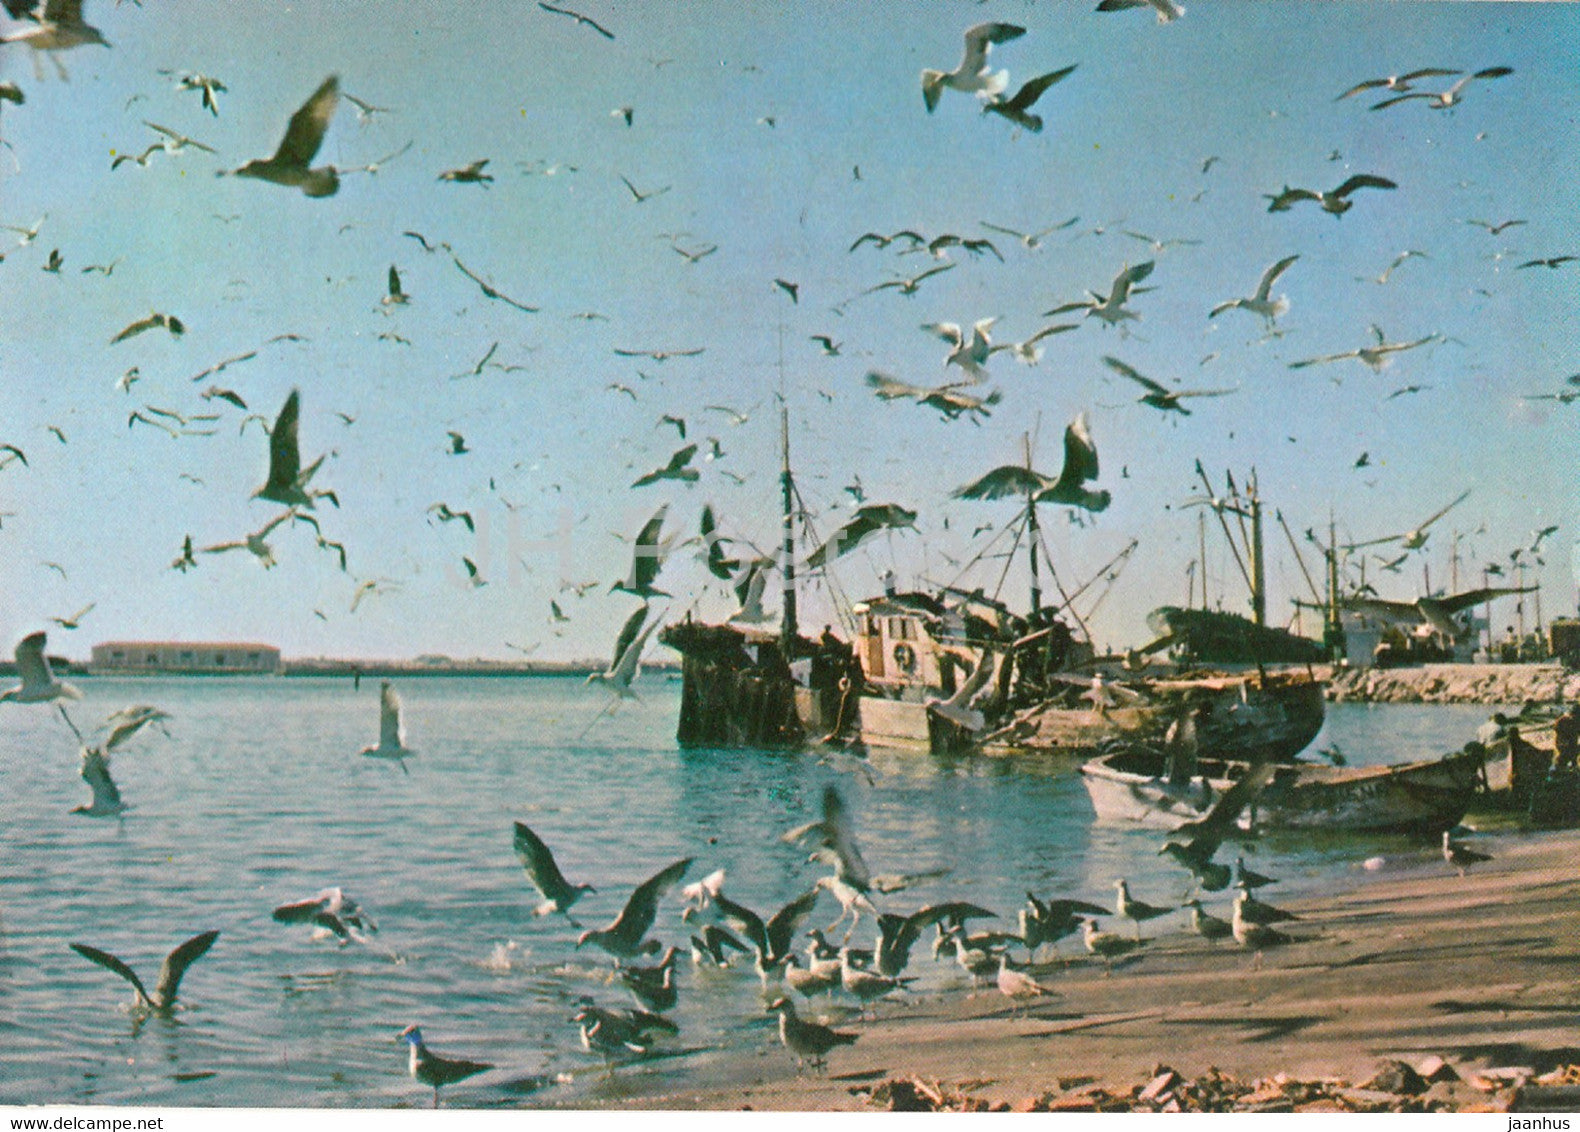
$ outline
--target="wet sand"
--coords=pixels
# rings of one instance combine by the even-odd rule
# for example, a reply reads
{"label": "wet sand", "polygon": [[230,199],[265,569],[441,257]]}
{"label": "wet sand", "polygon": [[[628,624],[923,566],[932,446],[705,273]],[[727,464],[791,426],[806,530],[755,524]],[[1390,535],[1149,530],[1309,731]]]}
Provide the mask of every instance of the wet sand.
{"label": "wet sand", "polygon": [[[768,1024],[738,1051],[691,1058],[684,1087],[677,1088],[674,1062],[657,1074],[632,1066],[600,1080],[584,1073],[577,1082],[578,1105],[677,1109],[862,1110],[874,1085],[896,1077],[942,1083],[991,1105],[1018,1107],[1095,1082],[1123,1091],[1150,1080],[1162,1064],[1191,1079],[1214,1067],[1245,1082],[1274,1076],[1365,1083],[1385,1058],[1414,1064],[1438,1054],[1465,1080],[1435,1090],[1457,1108],[1498,1099],[1470,1083],[1479,1071],[1524,1066],[1539,1073],[1580,1061],[1580,832],[1478,838],[1496,858],[1461,877],[1445,863],[1424,856],[1396,872],[1339,877],[1332,895],[1282,903],[1269,888],[1266,897],[1302,918],[1284,926],[1297,941],[1256,956],[1230,942],[1211,944],[1183,931],[1183,915],[1150,923],[1145,951],[1107,974],[1073,936],[1059,946],[1063,957],[1036,972],[1057,993],[1019,1011],[990,986],[973,990],[963,976],[959,988],[880,1003],[875,1021],[860,1021],[839,1005],[801,1004],[802,1015],[822,1015],[860,1040],[831,1054],[826,1073],[802,1072]],[[925,942],[913,952],[913,967],[932,963]],[[1212,899],[1207,906],[1227,916],[1227,901]]]}

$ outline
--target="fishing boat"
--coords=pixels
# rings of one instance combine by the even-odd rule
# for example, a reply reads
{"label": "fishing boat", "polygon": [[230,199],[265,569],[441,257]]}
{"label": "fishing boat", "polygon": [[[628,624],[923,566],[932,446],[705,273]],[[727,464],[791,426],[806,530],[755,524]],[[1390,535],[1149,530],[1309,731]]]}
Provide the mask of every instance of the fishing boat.
{"label": "fishing boat", "polygon": [[[1485,751],[1474,746],[1439,758],[1386,766],[1351,767],[1302,762],[1281,766],[1241,819],[1244,827],[1265,830],[1305,830],[1438,833],[1455,825],[1475,800],[1482,783]],[[1215,800],[1250,768],[1247,762],[1214,758],[1198,758],[1192,775],[1170,774],[1168,757],[1161,746],[1128,745],[1083,764],[1080,770],[1099,823],[1169,829],[1203,817]]]}
{"label": "fishing boat", "polygon": [[[794,526],[797,504],[789,457],[787,422],[782,418],[783,545],[777,562],[784,588],[779,624],[683,621],[665,627],[659,639],[682,654],[682,697],[677,739],[682,746],[788,748],[816,741],[871,744],[948,753],[1054,753],[1085,758],[1112,740],[1161,741],[1170,728],[1188,718],[1206,744],[1226,757],[1290,759],[1321,729],[1325,709],[1324,684],[1308,668],[1228,670],[1139,671],[1144,656],[1098,658],[1073,606],[1088,585],[1061,592],[1058,606],[1043,603],[1037,504],[1072,502],[1068,471],[1056,480],[1032,471],[1028,444],[1025,465],[1006,465],[957,493],[966,498],[994,498],[1012,491],[1024,499],[1015,543],[1029,547],[1030,610],[1020,615],[992,595],[945,585],[930,591],[886,591],[849,607],[849,643],[826,628],[817,640],[800,634],[797,621]],[[1079,417],[1066,432],[1066,469],[1085,460],[1085,478],[1096,477],[1095,451]],[[1093,577],[1112,577],[1137,546],[1133,541]],[[1083,494],[1098,510],[1107,503],[1107,492]],[[997,494],[967,492],[990,483]],[[806,562],[827,564],[820,549]]]}

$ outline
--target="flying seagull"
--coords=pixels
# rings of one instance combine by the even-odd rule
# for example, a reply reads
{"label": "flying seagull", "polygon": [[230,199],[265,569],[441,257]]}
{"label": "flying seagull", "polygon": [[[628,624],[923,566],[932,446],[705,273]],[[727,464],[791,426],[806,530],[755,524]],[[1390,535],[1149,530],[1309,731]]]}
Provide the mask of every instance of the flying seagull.
{"label": "flying seagull", "polygon": [[951,322],[923,324],[922,328],[934,334],[952,347],[945,360],[945,366],[956,364],[969,375],[973,382],[979,382],[984,378],[983,367],[993,352],[990,336],[991,327],[998,321],[996,316],[978,320],[974,323],[968,336],[959,325]]}
{"label": "flying seagull", "polygon": [[581,932],[575,945],[578,949],[589,943],[595,944],[617,958],[630,959],[657,953],[660,949],[658,941],[644,938],[656,919],[658,903],[662,896],[682,879],[692,863],[692,858],[683,858],[672,863],[650,877],[635,889],[620,913],[605,927]]}
{"label": "flying seagull", "polygon": [[1172,411],[1187,416],[1191,412],[1179,403],[1183,398],[1227,395],[1233,393],[1234,389],[1190,390],[1171,390],[1144,376],[1123,362],[1110,356],[1103,356],[1103,362],[1117,373],[1142,386],[1146,391],[1137,401],[1163,411]]}
{"label": "flying seagull", "polygon": [[48,619],[66,630],[73,630],[77,629],[82,618],[95,607],[97,603],[90,603],[68,617],[49,617]]}
{"label": "flying seagull", "polygon": [[339,188],[339,174],[332,164],[310,169],[310,164],[319,149],[338,104],[339,90],[338,77],[331,74],[292,116],[277,150],[271,157],[252,160],[232,171],[234,175],[264,180],[281,186],[299,188],[309,197],[318,198],[333,195]]}
{"label": "flying seagull", "polygon": [[0,693],[0,702],[31,703],[55,703],[62,716],[76,734],[77,729],[66,714],[63,701],[82,699],[82,693],[73,685],[55,678],[45,652],[46,632],[38,631],[23,638],[16,646],[14,655],[19,684]]}
{"label": "flying seagull", "polygon": [[81,752],[80,776],[91,788],[93,797],[91,803],[73,808],[70,812],[94,817],[119,816],[125,811],[126,807],[109,771],[109,757],[107,749],[84,746]]}
{"label": "flying seagull", "polygon": [[233,550],[244,550],[254,555],[265,569],[272,568],[276,563],[272,548],[265,539],[282,523],[300,517],[292,507],[272,519],[260,529],[245,536],[241,539],[211,545],[200,548],[202,553],[221,553]]}
{"label": "flying seagull", "polygon": [[490,159],[479,159],[464,166],[443,171],[438,175],[437,180],[455,183],[468,183],[477,184],[485,190],[494,178],[484,171]]}
{"label": "flying seagull", "polygon": [[181,77],[177,84],[177,89],[185,91],[200,91],[201,106],[210,112],[212,116],[218,117],[217,101],[216,94],[227,92],[227,86],[220,80],[201,74],[186,74]]}
{"label": "flying seagull", "polygon": [[156,312],[143,319],[135,321],[126,326],[111,339],[112,345],[157,327],[166,329],[174,337],[179,338],[186,330],[184,323],[178,317]]}
{"label": "flying seagull", "polygon": [[1339,101],[1368,90],[1381,89],[1399,93],[1410,91],[1417,80],[1432,77],[1447,77],[1461,74],[1458,70],[1428,67],[1412,71],[1407,73],[1362,81],[1339,95],[1334,101]]}
{"label": "flying seagull", "polygon": [[[0,43],[24,43],[35,52],[47,52],[63,82],[70,77],[55,53],[81,46],[97,44],[107,48],[111,46],[98,29],[82,20],[83,0],[44,0],[41,14],[24,7],[20,15],[27,16],[34,22],[0,37]],[[18,17],[11,4],[6,4],[8,13]],[[35,54],[35,74],[40,73]]]}
{"label": "flying seagull", "polygon": [[611,592],[621,591],[630,593],[645,600],[655,596],[670,596],[663,591],[656,590],[652,585],[660,570],[669,550],[669,541],[659,539],[668,508],[667,502],[657,511],[639,531],[634,542],[631,567],[625,579],[612,585]]}
{"label": "flying seagull", "polygon": [[806,561],[807,568],[816,569],[832,559],[855,549],[871,536],[882,530],[901,529],[915,529],[916,512],[897,505],[887,504],[866,504],[858,508],[854,515],[825,542],[810,554]]}
{"label": "flying seagull", "polygon": [[1345,549],[1352,550],[1367,546],[1397,541],[1406,550],[1415,550],[1424,546],[1429,536],[1428,528],[1471,494],[1468,488],[1453,501],[1429,517],[1415,528],[1402,534],[1395,534],[1348,545]]}
{"label": "flying seagull", "polygon": [[698,445],[694,443],[685,446],[674,453],[666,465],[642,476],[632,483],[631,487],[642,487],[664,480],[676,480],[689,483],[698,481],[701,472],[689,466],[698,449]]}
{"label": "flying seagull", "polygon": [[659,363],[678,357],[693,357],[698,356],[705,352],[706,347],[697,347],[683,350],[642,350],[622,348],[613,348],[613,354],[624,357],[645,357]]}
{"label": "flying seagull", "polygon": [[1171,0],[1101,0],[1095,10],[1099,12],[1110,12],[1149,7],[1156,11],[1158,24],[1163,24],[1174,21],[1184,14],[1185,9]]}
{"label": "flying seagull", "polygon": [[1261,316],[1270,328],[1277,318],[1288,311],[1289,303],[1286,296],[1271,297],[1271,289],[1284,272],[1298,259],[1299,255],[1291,255],[1278,261],[1265,270],[1259,281],[1256,291],[1249,297],[1232,299],[1218,304],[1209,313],[1209,319],[1231,309],[1243,309]]}
{"label": "flying seagull", "polygon": [[1350,195],[1363,188],[1391,190],[1397,188],[1397,183],[1382,177],[1369,174],[1358,174],[1349,178],[1333,191],[1317,191],[1301,188],[1293,188],[1287,185],[1277,194],[1264,194],[1264,198],[1270,201],[1268,212],[1288,211],[1298,202],[1304,200],[1315,201],[1324,210],[1338,218],[1352,207],[1354,202],[1349,199]]}
{"label": "flying seagull", "polygon": [[623,175],[618,175],[620,179],[631,194],[636,204],[640,204],[666,193],[674,186],[669,185],[645,193],[637,189],[631,181]]}
{"label": "flying seagull", "polygon": [[1067,77],[1077,66],[1073,65],[1039,76],[1023,84],[1013,96],[1007,99],[995,97],[985,102],[982,108],[984,113],[994,113],[1034,133],[1040,133],[1044,123],[1042,116],[1030,113],[1030,109],[1050,87]]}
{"label": "flying seagull", "polygon": [[1116,276],[1106,297],[1089,290],[1089,300],[1072,302],[1058,306],[1044,313],[1043,317],[1051,317],[1079,309],[1085,309],[1088,317],[1096,317],[1109,326],[1127,320],[1138,320],[1139,316],[1124,306],[1132,293],[1142,293],[1134,287],[1150,275],[1155,265],[1155,261],[1146,261],[1132,267],[1126,266]]}
{"label": "flying seagull", "polygon": [[993,72],[989,68],[988,58],[993,45],[1009,42],[1025,34],[1025,27],[1006,23],[988,22],[972,26],[964,34],[964,52],[960,63],[950,73],[925,68],[920,74],[924,104],[929,114],[934,111],[945,87],[976,95],[983,99],[997,98],[1008,86],[1008,71]]}
{"label": "flying seagull", "polygon": [[540,308],[528,305],[515,300],[499,291],[468,268],[452,252],[452,259],[458,270],[477,285],[485,296],[491,300],[503,302],[525,313],[537,313]]}
{"label": "flying seagull", "polygon": [[863,294],[868,294],[887,289],[895,289],[903,295],[914,296],[922,282],[926,279],[954,268],[955,264],[945,263],[928,269],[912,277],[901,277],[883,282],[867,289]]}
{"label": "flying seagull", "polygon": [[605,38],[611,40],[615,38],[613,33],[591,18],[575,11],[551,5],[540,0],[539,7],[544,10],[552,13],[564,15],[573,19],[580,25],[588,27]]}
{"label": "flying seagull", "polygon": [[356,901],[348,897],[339,886],[321,890],[315,897],[275,907],[271,915],[275,922],[290,924],[309,923],[335,937],[341,947],[353,941],[366,943],[366,933],[377,932],[377,926]]}
{"label": "flying seagull", "polygon": [[398,760],[405,771],[404,759],[417,752],[407,747],[401,700],[392,683],[386,680],[381,682],[380,695],[380,733],[378,744],[363,748],[359,753],[366,757]]}
{"label": "flying seagull", "polygon": [[569,914],[569,910],[584,893],[597,891],[589,884],[572,885],[563,876],[548,846],[529,828],[521,822],[514,822],[513,846],[530,882],[544,900],[534,908],[534,916],[541,916],[558,913],[565,916],[574,926],[579,927]]}
{"label": "flying seagull", "polygon": [[649,635],[659,626],[660,618],[656,617],[643,629],[643,623],[649,611],[648,605],[644,603],[629,616],[618,634],[609,667],[605,671],[589,673],[586,683],[600,683],[613,689],[618,698],[635,698],[630,686],[639,670],[640,657]]}
{"label": "flying seagull", "polygon": [[72,943],[70,947],[85,958],[115,973],[132,984],[136,994],[135,1005],[140,1011],[167,1014],[175,1008],[180,983],[190,965],[206,953],[220,934],[217,930],[210,930],[190,938],[170,952],[161,965],[158,982],[151,996],[134,971],[120,959],[106,952],[87,945]]}
{"label": "flying seagull", "polygon": [[1066,428],[1064,439],[1064,463],[1057,478],[1049,477],[1018,464],[1003,465],[952,492],[952,499],[994,500],[1008,496],[1080,508],[1094,512],[1104,510],[1112,499],[1108,490],[1090,490],[1084,486],[1086,482],[1097,478],[1099,471],[1097,452],[1089,430],[1086,414],[1081,412]]}
{"label": "flying seagull", "polygon": [[1492,79],[1502,77],[1513,73],[1510,67],[1500,66],[1481,70],[1460,79],[1447,90],[1440,92],[1415,92],[1400,94],[1375,104],[1369,109],[1380,110],[1411,99],[1427,99],[1430,109],[1447,109],[1456,106],[1462,99],[1462,93],[1470,82],[1477,79]]}
{"label": "flying seagull", "polygon": [[298,390],[292,388],[269,434],[269,468],[265,484],[253,493],[252,498],[260,498],[292,507],[304,507],[312,509],[317,498],[329,498],[338,508],[338,498],[330,490],[309,491],[307,486],[323,462],[323,454],[304,469],[301,465],[298,438],[300,399]]}
{"label": "flying seagull", "polygon": [[867,383],[878,397],[885,400],[908,398],[938,410],[946,419],[955,420],[963,414],[991,416],[991,406],[996,405],[1002,397],[1000,391],[994,390],[985,397],[977,397],[961,392],[962,387],[975,382],[952,383],[930,388],[912,385],[880,372],[872,371],[867,374]]}
{"label": "flying seagull", "polygon": [[1353,358],[1360,360],[1375,372],[1380,372],[1390,361],[1393,354],[1418,347],[1436,341],[1440,335],[1433,334],[1414,341],[1399,343],[1388,343],[1381,329],[1375,325],[1370,328],[1377,344],[1331,355],[1318,356],[1289,363],[1289,368],[1304,368],[1314,365]]}
{"label": "flying seagull", "polygon": [[1456,614],[1499,597],[1534,592],[1538,587],[1487,587],[1439,597],[1421,597],[1412,602],[1396,602],[1373,598],[1359,597],[1344,599],[1342,604],[1349,609],[1380,615],[1405,623],[1423,623],[1452,640],[1461,635],[1462,629],[1454,620]]}
{"label": "flying seagull", "polygon": [[414,1024],[401,1031],[396,1040],[406,1042],[410,1048],[408,1070],[413,1079],[422,1084],[432,1087],[434,1094],[434,1108],[439,1108],[439,1093],[441,1086],[458,1082],[493,1068],[492,1064],[440,1056],[426,1046],[420,1028]]}

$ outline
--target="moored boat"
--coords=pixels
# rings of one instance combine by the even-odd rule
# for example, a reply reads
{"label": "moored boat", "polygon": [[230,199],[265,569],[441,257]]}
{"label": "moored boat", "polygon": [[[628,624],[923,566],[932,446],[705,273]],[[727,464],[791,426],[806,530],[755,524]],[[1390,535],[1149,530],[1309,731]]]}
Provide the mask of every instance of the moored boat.
{"label": "moored boat", "polygon": [[[1399,831],[1437,833],[1457,823],[1475,799],[1482,782],[1485,751],[1474,746],[1438,758],[1395,765],[1356,767],[1301,763],[1282,766],[1243,817],[1241,823],[1262,830]],[[1216,798],[1249,769],[1245,762],[1213,758],[1199,758],[1195,775],[1187,778],[1167,774],[1167,756],[1157,747],[1129,746],[1082,764],[1081,775],[1100,823],[1170,829],[1203,816]]]}

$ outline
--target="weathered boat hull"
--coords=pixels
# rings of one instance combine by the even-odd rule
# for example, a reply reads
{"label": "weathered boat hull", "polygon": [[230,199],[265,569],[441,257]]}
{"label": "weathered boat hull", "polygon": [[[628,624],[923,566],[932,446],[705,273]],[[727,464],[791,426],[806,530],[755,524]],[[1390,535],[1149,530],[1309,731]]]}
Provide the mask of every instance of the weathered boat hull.
{"label": "weathered boat hull", "polygon": [[1208,708],[1197,718],[1198,745],[1224,758],[1291,760],[1318,735],[1325,716],[1324,683],[1299,672],[1227,677],[1152,680],[1144,683],[1145,699],[1104,709],[1062,707],[1052,704],[1037,705],[1017,713],[1011,723],[982,738],[981,748],[991,754],[1030,751],[1088,757],[1116,742],[1161,744],[1171,723],[1180,717],[1182,704]]}
{"label": "weathered boat hull", "polygon": [[[1243,823],[1270,830],[1406,831],[1436,833],[1457,823],[1475,799],[1483,777],[1483,755],[1479,752],[1459,752],[1442,758],[1394,766],[1340,767],[1300,764],[1281,768],[1244,817]],[[1229,787],[1244,765],[1204,759],[1201,768],[1207,777],[1176,785],[1163,777],[1163,755],[1147,749],[1103,757],[1082,765],[1081,772],[1099,822],[1169,829],[1202,816],[1213,800]]]}

